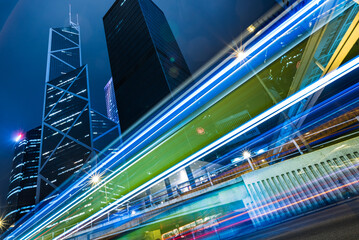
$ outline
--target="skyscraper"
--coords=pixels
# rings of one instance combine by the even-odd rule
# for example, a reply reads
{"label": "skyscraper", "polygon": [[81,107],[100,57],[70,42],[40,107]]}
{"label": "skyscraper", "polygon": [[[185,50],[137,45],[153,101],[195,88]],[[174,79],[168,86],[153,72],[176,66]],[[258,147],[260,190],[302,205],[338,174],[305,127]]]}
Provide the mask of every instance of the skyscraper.
{"label": "skyscraper", "polygon": [[167,21],[162,11],[150,0],[135,0],[129,1],[117,0],[112,6],[103,18],[111,68],[121,128],[123,132],[136,122],[160,101],[183,82],[190,74],[189,70]]}
{"label": "skyscraper", "polygon": [[[74,174],[81,174],[81,171],[87,171],[83,167],[91,158],[119,136],[119,125],[91,108],[91,104],[89,92],[89,82],[87,65],[81,66],[81,56],[80,29],[79,25],[72,22],[70,17],[70,26],[50,29],[48,56],[43,113],[41,145],[36,198],[39,201],[56,195],[57,194],[48,195],[55,190],[58,192],[64,190],[59,187]],[[92,167],[88,164],[87,168]]]}
{"label": "skyscraper", "polygon": [[112,77],[104,87],[106,104],[107,112],[107,117],[114,122],[118,123],[119,125],[119,118],[117,106],[116,102],[116,98],[114,88],[113,82]]}
{"label": "skyscraper", "polygon": [[39,156],[41,137],[41,127],[37,127],[27,132],[21,140],[16,144],[14,152],[13,164],[10,178],[9,189],[7,196],[7,202],[10,210],[6,216],[7,224],[10,225],[18,220],[32,209],[35,205],[35,197],[37,184],[37,180]]}

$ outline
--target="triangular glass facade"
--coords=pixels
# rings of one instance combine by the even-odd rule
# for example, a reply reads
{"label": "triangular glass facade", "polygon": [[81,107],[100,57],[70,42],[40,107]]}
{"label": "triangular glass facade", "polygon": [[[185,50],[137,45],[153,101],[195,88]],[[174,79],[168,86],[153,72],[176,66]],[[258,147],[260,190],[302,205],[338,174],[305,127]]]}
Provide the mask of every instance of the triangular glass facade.
{"label": "triangular glass facade", "polygon": [[50,84],[56,87],[61,88],[64,90],[67,90],[70,84],[72,84],[77,76],[85,69],[83,68],[79,68],[70,72],[66,73],[66,76],[61,76],[54,79],[48,82]]}
{"label": "triangular glass facade", "polygon": [[45,111],[45,115],[48,115],[49,111],[54,108],[54,107],[59,100],[64,94],[64,92],[58,89],[53,87],[54,86],[47,85],[46,88],[46,92],[45,107],[46,105]]}
{"label": "triangular glass facade", "polygon": [[61,34],[57,31],[60,29],[53,29],[52,32],[52,43],[51,50],[54,51],[60,50],[63,49],[73,48],[78,47],[78,43],[72,41],[68,38],[62,34]]}
{"label": "triangular glass facade", "polygon": [[101,114],[93,110],[91,110],[92,127],[93,139],[93,145],[95,150],[100,151],[110,144],[119,137],[119,125],[116,123],[108,119],[108,118]]}
{"label": "triangular glass facade", "polygon": [[[51,45],[48,57],[48,69],[45,90],[45,100],[42,127],[43,131],[42,141],[41,143],[39,176],[37,197],[40,201],[44,199],[56,189],[61,192],[60,186],[67,182],[71,176],[82,173],[80,170],[93,155],[99,152],[119,136],[119,129],[118,125],[100,114],[92,110],[88,92],[89,86],[87,72],[87,66],[80,66],[81,61],[80,57],[79,30],[68,26],[67,28],[61,28],[51,29],[50,40]],[[95,149],[94,145],[97,141],[102,143]],[[109,137],[104,137],[108,133]],[[95,138],[102,139],[99,141]]]}
{"label": "triangular glass facade", "polygon": [[79,42],[79,31],[76,29],[72,27],[65,27],[61,28],[54,28],[54,32],[55,31],[59,33],[63,36],[74,42],[78,44]]}
{"label": "triangular glass facade", "polygon": [[52,55],[75,67],[79,66],[79,62],[78,60],[80,53],[79,48],[70,48],[72,49],[67,49],[55,52],[52,53]]}
{"label": "triangular glass facade", "polygon": [[[66,179],[80,169],[93,151],[91,140],[90,117],[89,99],[84,94],[80,97],[77,93],[88,92],[88,82],[86,66],[83,66],[46,83],[46,96],[44,118],[43,122],[44,134],[42,144],[40,173],[42,177],[52,184],[51,186],[59,187]],[[72,87],[77,90],[75,92],[69,91]]]}
{"label": "triangular glass facade", "polygon": [[53,130],[47,126],[43,126],[43,133],[41,147],[41,158],[40,167],[44,167],[43,166],[47,161],[47,159],[51,156],[53,151],[62,140],[63,139],[63,135],[62,135],[58,132]]}
{"label": "triangular glass facade", "polygon": [[73,84],[69,87],[68,91],[77,95],[81,96],[85,98],[88,98],[87,80],[87,76],[85,71],[83,71],[76,79]]}
{"label": "triangular glass facade", "polygon": [[74,27],[66,27],[62,28],[54,28],[50,29],[50,44],[51,42],[50,51],[48,54],[48,70],[46,80],[48,82],[75,69],[79,68],[81,65],[80,47],[79,30]]}
{"label": "triangular glass facade", "polygon": [[[70,131],[69,131],[68,135],[73,138],[82,143],[88,146],[91,146],[90,126],[89,108],[87,106],[86,108],[82,113],[74,124]],[[89,134],[84,134],[84,133],[88,133]]]}
{"label": "triangular glass facade", "polygon": [[60,59],[57,58],[53,56],[51,56],[50,59],[50,72],[49,79],[53,79],[57,77],[65,74],[68,72],[72,71],[74,68],[70,65]]}

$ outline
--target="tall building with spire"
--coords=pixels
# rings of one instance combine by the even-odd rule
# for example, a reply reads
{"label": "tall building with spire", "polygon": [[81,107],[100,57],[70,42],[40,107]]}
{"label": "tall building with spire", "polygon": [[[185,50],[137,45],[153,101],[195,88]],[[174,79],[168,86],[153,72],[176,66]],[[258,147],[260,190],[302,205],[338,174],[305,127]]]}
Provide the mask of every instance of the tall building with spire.
{"label": "tall building with spire", "polygon": [[91,104],[89,88],[88,68],[87,65],[82,65],[81,52],[80,29],[78,22],[74,23],[71,19],[71,9],[70,16],[69,26],[50,29],[46,77],[42,123],[42,132],[36,198],[37,202],[46,199],[50,199],[63,190],[65,181],[66,183],[71,176],[85,172],[92,165],[88,165],[84,168],[87,162],[114,140],[119,137],[119,125],[91,108]]}

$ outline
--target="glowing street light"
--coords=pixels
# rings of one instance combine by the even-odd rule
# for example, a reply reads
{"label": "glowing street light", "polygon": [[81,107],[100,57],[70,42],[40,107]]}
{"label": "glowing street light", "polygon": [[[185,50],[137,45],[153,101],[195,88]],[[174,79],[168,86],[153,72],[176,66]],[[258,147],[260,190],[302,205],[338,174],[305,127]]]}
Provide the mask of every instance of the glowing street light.
{"label": "glowing street light", "polygon": [[90,181],[93,186],[98,184],[101,180],[101,176],[97,173],[95,174],[93,174],[90,179]]}
{"label": "glowing street light", "polygon": [[1,218],[0,219],[0,229],[3,229],[5,226],[5,220]]}
{"label": "glowing street light", "polygon": [[[100,182],[102,177],[105,173],[105,172],[100,173],[98,172],[94,173],[93,173],[90,178],[89,181],[92,185],[96,185]],[[112,173],[114,172],[113,170],[106,168],[104,168]]]}
{"label": "glowing street light", "polygon": [[244,60],[245,58],[245,53],[241,50],[237,50],[235,53],[235,57],[240,61]]}
{"label": "glowing street light", "polygon": [[247,159],[248,162],[252,170],[253,171],[254,171],[254,167],[252,163],[251,154],[249,151],[245,150],[242,154],[245,159]]}
{"label": "glowing street light", "polygon": [[243,151],[243,157],[247,159],[249,159],[251,157],[251,153],[248,151]]}
{"label": "glowing street light", "polygon": [[256,29],[254,25],[250,25],[247,29],[247,31],[251,33]]}

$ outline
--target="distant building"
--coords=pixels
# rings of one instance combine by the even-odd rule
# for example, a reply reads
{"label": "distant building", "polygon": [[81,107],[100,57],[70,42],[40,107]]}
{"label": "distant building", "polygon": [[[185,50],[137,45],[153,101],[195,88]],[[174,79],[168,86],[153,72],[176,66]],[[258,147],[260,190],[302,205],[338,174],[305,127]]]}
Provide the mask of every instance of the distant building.
{"label": "distant building", "polygon": [[39,174],[36,200],[41,201],[45,199],[50,199],[63,190],[63,183],[68,181],[71,176],[82,173],[93,166],[88,165],[84,168],[87,162],[110,143],[114,140],[119,137],[119,128],[118,124],[92,109],[89,93],[89,82],[87,65],[82,66],[81,57],[80,32],[79,25],[70,21],[70,26],[50,29],[48,58],[45,89],[45,99],[43,111],[41,146],[40,153]]}
{"label": "distant building", "polygon": [[104,87],[106,104],[107,113],[107,117],[114,122],[118,123],[119,125],[119,118],[117,106],[116,102],[116,98],[114,88],[113,82],[112,77]]}
{"label": "distant building", "polygon": [[128,129],[152,108],[190,76],[190,72],[163,12],[150,0],[135,0],[129,1],[117,0],[112,6],[103,18],[112,75],[121,128],[122,132]]}
{"label": "distant building", "polygon": [[12,163],[12,169],[10,178],[9,189],[7,196],[7,201],[9,208],[8,214],[5,217],[8,226],[14,223],[31,210],[35,205],[35,198],[36,192],[39,157],[41,137],[41,127],[38,127],[27,132],[20,141],[15,145],[14,156]]}

